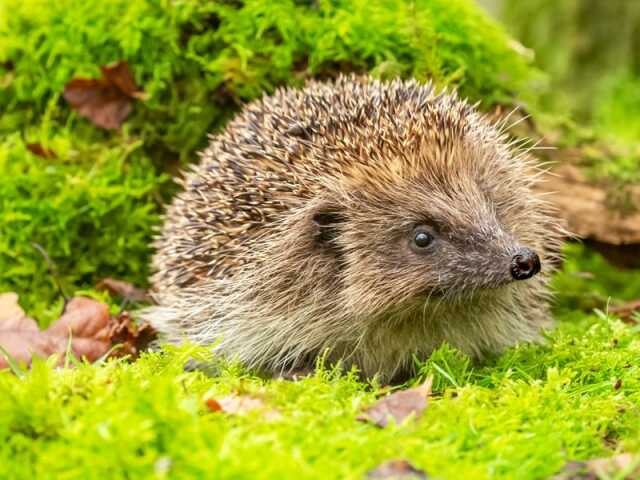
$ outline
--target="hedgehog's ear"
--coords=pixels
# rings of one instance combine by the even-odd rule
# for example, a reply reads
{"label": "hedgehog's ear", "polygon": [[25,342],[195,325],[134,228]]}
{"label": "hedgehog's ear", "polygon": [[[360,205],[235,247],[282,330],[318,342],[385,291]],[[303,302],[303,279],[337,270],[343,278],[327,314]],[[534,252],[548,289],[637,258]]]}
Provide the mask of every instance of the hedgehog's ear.
{"label": "hedgehog's ear", "polygon": [[345,220],[344,216],[335,206],[324,205],[316,210],[312,217],[312,220],[315,232],[314,239],[321,244],[331,245],[333,241],[337,238],[341,227]]}

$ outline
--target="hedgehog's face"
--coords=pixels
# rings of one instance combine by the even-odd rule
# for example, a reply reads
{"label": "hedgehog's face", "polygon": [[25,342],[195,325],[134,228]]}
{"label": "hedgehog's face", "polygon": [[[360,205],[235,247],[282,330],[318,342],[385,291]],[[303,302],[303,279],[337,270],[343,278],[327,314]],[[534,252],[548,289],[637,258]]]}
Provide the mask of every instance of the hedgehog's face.
{"label": "hedgehog's face", "polygon": [[[342,204],[340,214],[325,212],[313,217],[320,232],[316,239],[333,253],[338,263],[346,301],[377,310],[400,305],[411,300],[435,296],[441,299],[470,299],[477,293],[509,285],[517,281],[528,280],[540,271],[541,245],[530,236],[540,230],[540,226],[527,224],[528,220],[513,213],[516,203],[502,204],[497,198],[484,192],[478,184],[467,182],[445,191],[436,186],[414,183],[395,187],[393,191],[366,197],[360,196]],[[529,234],[526,238],[518,232],[523,229]],[[519,209],[526,213],[528,205],[521,205]]]}

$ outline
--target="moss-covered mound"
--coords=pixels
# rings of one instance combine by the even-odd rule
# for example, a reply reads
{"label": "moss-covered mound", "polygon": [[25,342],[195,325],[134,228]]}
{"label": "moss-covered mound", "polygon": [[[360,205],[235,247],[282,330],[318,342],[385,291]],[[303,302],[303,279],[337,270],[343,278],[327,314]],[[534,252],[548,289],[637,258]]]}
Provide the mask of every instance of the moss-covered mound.
{"label": "moss-covered mound", "polygon": [[[68,289],[87,288],[104,275],[123,277],[140,284],[145,283],[152,227],[158,223],[160,207],[172,189],[168,173],[196,158],[195,152],[206,144],[206,134],[217,129],[244,103],[283,84],[301,85],[307,77],[330,77],[342,72],[370,72],[379,77],[409,76],[457,87],[463,95],[490,104],[511,99],[515,91],[530,91],[538,76],[510,43],[503,31],[468,0],[380,1],[295,1],[203,2],[199,0],[163,1],[159,0],[65,1],[7,0],[0,3],[0,250],[0,291],[19,291],[27,309],[41,318],[54,297],[52,281],[31,242],[40,243],[56,263]],[[72,111],[62,96],[65,84],[74,77],[99,77],[100,66],[126,59],[148,98],[136,104],[133,114],[119,131],[102,131]],[[28,151],[26,145],[36,143],[53,152],[56,158],[41,158]]]}

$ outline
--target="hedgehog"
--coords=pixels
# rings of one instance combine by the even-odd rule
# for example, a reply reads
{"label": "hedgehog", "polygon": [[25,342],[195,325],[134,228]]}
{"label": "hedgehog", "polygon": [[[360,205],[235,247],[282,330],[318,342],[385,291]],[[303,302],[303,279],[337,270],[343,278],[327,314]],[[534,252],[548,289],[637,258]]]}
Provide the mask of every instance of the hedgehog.
{"label": "hedgehog", "polygon": [[366,77],[344,76],[328,82],[312,81],[301,89],[283,88],[246,106],[210,143],[197,164],[182,177],[182,190],[168,207],[163,228],[155,242],[152,283],[156,305],[142,314],[169,340],[210,344],[220,355],[272,374],[313,367],[318,358],[385,380],[408,376],[444,342],[477,360],[519,343],[541,341],[543,330],[551,326],[548,280],[559,255],[562,232],[551,206],[536,191],[543,171],[521,144],[510,140],[504,124],[496,125],[455,93],[413,80],[378,81]]}

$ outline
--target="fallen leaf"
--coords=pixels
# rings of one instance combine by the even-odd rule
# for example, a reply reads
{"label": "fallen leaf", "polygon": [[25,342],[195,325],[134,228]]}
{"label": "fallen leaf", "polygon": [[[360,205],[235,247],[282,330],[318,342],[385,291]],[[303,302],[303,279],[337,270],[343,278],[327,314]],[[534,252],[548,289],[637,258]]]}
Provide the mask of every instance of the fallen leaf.
{"label": "fallen leaf", "polygon": [[56,158],[56,153],[52,150],[44,147],[39,143],[30,143],[26,145],[27,149],[35,155],[45,158]]}
{"label": "fallen leaf", "polygon": [[218,400],[211,398],[206,400],[207,407],[214,412],[218,411],[234,415],[238,415],[242,416],[254,411],[260,411],[263,417],[269,420],[276,420],[282,417],[280,412],[264,403],[260,398],[249,395],[230,394]]}
{"label": "fallen leaf", "polygon": [[97,290],[106,290],[113,295],[116,295],[133,302],[151,302],[151,299],[146,290],[141,289],[128,282],[123,281],[111,278],[105,278],[96,285]]}
{"label": "fallen leaf", "polygon": [[28,328],[38,330],[37,326],[33,320],[27,317],[25,313],[18,303],[19,297],[15,292],[7,292],[0,294],[0,324],[3,328],[14,329]]}
{"label": "fallen leaf", "polygon": [[82,116],[90,120],[97,126],[107,129],[116,129],[120,127],[132,110],[132,102],[136,99],[144,99],[144,94],[136,85],[128,63],[124,60],[105,66],[101,66],[102,77],[98,79],[84,78],[74,78],[65,85],[64,92],[64,97],[71,106]]}
{"label": "fallen leaf", "polygon": [[[551,478],[554,480],[596,480],[602,478],[609,478],[613,477],[627,480],[631,480],[640,478],[640,456],[634,456],[628,453],[624,453],[607,458],[601,458],[584,461],[574,461],[568,462],[560,473]],[[625,477],[620,477],[621,473]]]}
{"label": "fallen leaf", "polygon": [[143,91],[139,89],[136,84],[129,66],[128,62],[124,61],[119,61],[106,66],[102,66],[101,70],[104,78],[119,89],[123,94],[132,98],[144,100],[146,96]]}
{"label": "fallen leaf", "polygon": [[0,353],[0,369],[8,368],[12,360],[18,363],[26,364],[30,363],[32,353],[47,357],[55,348],[50,339],[43,337],[36,322],[27,316],[18,303],[18,294],[11,292],[0,294],[0,345],[11,355],[12,359],[6,358],[4,351]]}
{"label": "fallen leaf", "polygon": [[[86,355],[89,360],[94,360],[104,354],[109,348],[108,339],[100,338],[99,334],[109,321],[108,307],[94,300],[81,297],[74,298],[68,303],[66,311],[61,318],[44,331],[40,331],[35,321],[26,316],[18,304],[18,296],[13,293],[4,293],[0,302],[0,344],[17,362],[29,365],[33,356],[47,357],[55,353],[63,353],[67,350],[69,334],[71,337],[71,348],[74,354],[79,357]],[[0,357],[0,368],[8,368],[9,362],[3,353]]]}
{"label": "fallen leaf", "polygon": [[373,469],[367,472],[366,478],[371,479],[420,479],[425,480],[428,478],[425,472],[415,467],[409,462],[406,460],[393,460],[384,463]]}
{"label": "fallen leaf", "polygon": [[367,408],[363,414],[357,417],[358,420],[372,423],[382,428],[386,427],[392,418],[397,425],[413,414],[414,418],[419,418],[427,405],[427,399],[431,392],[433,377],[429,376],[423,385],[410,389],[396,392],[384,397],[373,405]]}
{"label": "fallen leaf", "polygon": [[112,345],[119,345],[119,348],[112,352],[112,356],[119,357],[128,356],[132,359],[136,359],[142,351],[146,350],[152,342],[157,336],[156,330],[147,323],[136,325],[128,312],[124,311],[115,317],[112,317],[108,334]]}
{"label": "fallen leaf", "polygon": [[[64,362],[64,355],[68,349],[78,358],[85,358],[89,361],[94,361],[107,354],[115,344],[122,344],[122,348],[113,350],[113,356],[130,355],[135,358],[142,349],[146,347],[156,333],[148,326],[144,325],[140,327],[135,326],[126,312],[116,317],[110,317],[108,306],[101,302],[85,297],[74,297],[68,303],[62,316],[46,330],[40,330],[36,322],[26,315],[18,303],[18,295],[12,292],[0,294],[0,346],[18,363],[30,365],[34,356],[46,358],[54,354],[60,354],[60,363]],[[0,369],[8,368],[10,362],[3,351],[0,355]]]}
{"label": "fallen leaf", "polygon": [[69,336],[71,336],[71,350],[77,358],[85,358],[92,362],[104,355],[111,347],[108,328],[111,319],[107,305],[99,301],[84,297],[74,297],[68,303],[62,316],[43,332],[43,335],[60,343],[56,351],[61,353],[65,352]]}
{"label": "fallen leaf", "polygon": [[205,402],[210,411],[215,412],[222,411],[222,407],[219,402],[212,398],[208,398]]}

